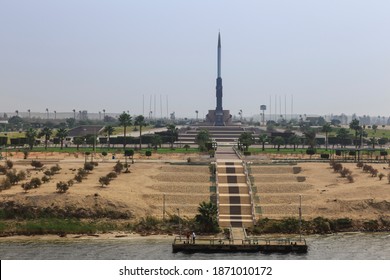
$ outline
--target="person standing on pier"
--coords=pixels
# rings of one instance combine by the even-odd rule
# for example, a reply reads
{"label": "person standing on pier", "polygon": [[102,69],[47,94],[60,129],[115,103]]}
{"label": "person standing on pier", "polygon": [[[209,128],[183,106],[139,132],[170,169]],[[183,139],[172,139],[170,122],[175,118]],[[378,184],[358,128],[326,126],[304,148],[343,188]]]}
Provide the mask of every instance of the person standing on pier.
{"label": "person standing on pier", "polygon": [[195,244],[196,235],[194,231],[192,234],[192,243]]}

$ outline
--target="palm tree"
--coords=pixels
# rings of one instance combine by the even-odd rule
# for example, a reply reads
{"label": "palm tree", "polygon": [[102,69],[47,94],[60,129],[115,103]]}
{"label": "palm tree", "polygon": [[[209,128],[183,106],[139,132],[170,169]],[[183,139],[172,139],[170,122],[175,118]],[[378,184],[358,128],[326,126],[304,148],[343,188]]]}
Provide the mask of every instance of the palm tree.
{"label": "palm tree", "polygon": [[32,150],[35,143],[35,142],[37,135],[37,131],[35,129],[31,128],[30,128],[25,132],[26,140],[27,138],[27,143],[29,146],[30,150]]}
{"label": "palm tree", "polygon": [[372,145],[372,148],[375,149],[375,145],[378,144],[378,141],[375,136],[373,138],[372,136],[369,140],[369,144]]}
{"label": "palm tree", "polygon": [[325,133],[325,142],[326,150],[328,150],[328,135],[332,130],[332,128],[330,124],[331,123],[327,123],[322,126],[322,130],[321,131]]}
{"label": "palm tree", "polygon": [[79,150],[79,146],[83,144],[84,142],[84,137],[74,137],[73,139],[73,143],[76,145],[77,151]]}
{"label": "palm tree", "polygon": [[378,127],[379,126],[375,124],[371,126],[373,127],[372,128],[374,132],[374,136],[376,134]]}
{"label": "palm tree", "polygon": [[293,150],[296,151],[296,147],[300,144],[301,144],[301,138],[298,136],[294,134],[295,135],[292,135],[289,139],[289,144],[292,145],[293,145]]}
{"label": "palm tree", "polygon": [[265,145],[268,140],[269,140],[267,134],[261,134],[259,137],[259,141],[262,145],[262,151],[266,150],[265,149]]}
{"label": "palm tree", "polygon": [[118,118],[120,126],[123,126],[124,130],[124,138],[123,147],[125,150],[126,146],[126,130],[127,126],[128,126],[132,125],[132,118],[128,113],[124,112]]}
{"label": "palm tree", "polygon": [[153,135],[153,136],[151,140],[151,144],[154,148],[156,151],[158,147],[161,146],[162,142],[162,139],[160,135],[157,134]]}
{"label": "palm tree", "polygon": [[107,133],[108,143],[108,150],[110,147],[110,137],[114,132],[114,127],[110,125],[107,125],[105,126],[103,131],[106,133]]}
{"label": "palm tree", "polygon": [[359,120],[355,119],[353,119],[349,125],[350,129],[354,130],[355,132],[355,147],[357,150],[357,142],[358,144],[357,138],[360,130],[362,129],[360,125],[359,124]]}
{"label": "palm tree", "polygon": [[244,147],[246,152],[247,151],[248,151],[249,146],[253,144],[254,143],[254,139],[253,138],[252,133],[248,132],[243,132],[239,137],[239,141]]}
{"label": "palm tree", "polygon": [[140,134],[139,139],[139,148],[141,151],[142,145],[142,127],[147,125],[146,124],[145,119],[143,115],[140,115],[135,118],[135,125],[139,126],[139,130]]}
{"label": "palm tree", "polygon": [[170,140],[171,145],[171,149],[173,149],[173,145],[176,139],[177,135],[177,129],[175,125],[173,124],[169,124],[168,123],[167,128],[171,135],[171,142]]}
{"label": "palm tree", "polygon": [[199,230],[203,232],[211,233],[218,232],[219,229],[217,219],[218,208],[215,204],[211,202],[207,202],[203,201],[203,202],[199,204],[198,211],[200,213],[195,216],[195,219],[199,226]]}
{"label": "palm tree", "polygon": [[47,150],[48,142],[48,141],[50,138],[52,134],[52,129],[48,127],[44,127],[39,134],[39,137],[43,137],[44,135],[45,139],[45,150]]}
{"label": "palm tree", "polygon": [[340,143],[342,147],[344,146],[345,148],[346,144],[346,139],[348,138],[349,134],[348,130],[344,128],[341,128],[337,131],[336,136],[340,141]]}
{"label": "palm tree", "polygon": [[304,135],[307,141],[307,144],[311,147],[309,148],[314,148],[314,147],[316,144],[316,133],[314,129],[307,129],[304,133]]}
{"label": "palm tree", "polygon": [[68,133],[67,129],[63,128],[59,128],[61,129],[58,129],[56,135],[60,140],[61,148],[60,148],[62,151],[63,147],[63,143],[65,139],[68,135]]}
{"label": "palm tree", "polygon": [[285,142],[284,138],[280,136],[276,136],[273,140],[272,143],[277,146],[277,151],[280,151],[280,146],[285,144]]}
{"label": "palm tree", "polygon": [[206,143],[211,141],[209,132],[208,131],[208,130],[203,129],[199,131],[196,136],[195,142],[198,144],[200,152],[201,151],[207,151]]}

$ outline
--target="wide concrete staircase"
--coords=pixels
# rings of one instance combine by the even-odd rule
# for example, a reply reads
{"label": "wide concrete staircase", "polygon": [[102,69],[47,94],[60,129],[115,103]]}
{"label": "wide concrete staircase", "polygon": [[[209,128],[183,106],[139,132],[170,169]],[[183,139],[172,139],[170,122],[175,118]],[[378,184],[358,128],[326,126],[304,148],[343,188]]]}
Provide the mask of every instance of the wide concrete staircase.
{"label": "wide concrete staircase", "polygon": [[243,166],[242,160],[239,159],[232,149],[232,147],[219,147],[216,154],[217,159],[216,164],[217,201],[219,213],[218,218],[220,227],[231,227],[235,228],[250,227],[254,225],[254,211],[250,188],[248,184],[248,179]]}
{"label": "wide concrete staircase", "polygon": [[178,137],[178,142],[185,144],[194,144],[196,137],[200,130],[207,130],[209,133],[211,138],[215,141],[219,143],[235,143],[242,133],[246,131],[244,127],[238,126],[220,126],[222,127],[214,126],[197,126],[199,127],[194,127],[188,130],[181,132]]}

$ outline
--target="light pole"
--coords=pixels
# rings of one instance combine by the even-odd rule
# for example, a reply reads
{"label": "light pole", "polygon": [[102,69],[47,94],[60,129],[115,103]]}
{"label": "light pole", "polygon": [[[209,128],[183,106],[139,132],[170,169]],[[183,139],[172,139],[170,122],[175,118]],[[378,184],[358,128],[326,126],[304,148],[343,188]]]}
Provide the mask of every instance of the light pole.
{"label": "light pole", "polygon": [[47,119],[49,119],[49,109],[47,108],[46,107]]}
{"label": "light pole", "polygon": [[101,110],[103,111],[103,122],[105,119],[105,114],[106,110],[105,109]]}
{"label": "light pole", "polygon": [[165,202],[165,198],[166,194],[164,192],[163,197],[163,221],[165,221],[165,211],[166,207]]}
{"label": "light pole", "polygon": [[181,227],[181,221],[180,214],[180,210],[181,209],[177,208],[178,214],[179,223],[179,227],[180,241],[181,241],[182,232]]}
{"label": "light pole", "polygon": [[302,222],[302,204],[301,206],[302,199],[302,195],[299,195],[299,226],[300,240],[301,242],[302,234],[301,230]]}

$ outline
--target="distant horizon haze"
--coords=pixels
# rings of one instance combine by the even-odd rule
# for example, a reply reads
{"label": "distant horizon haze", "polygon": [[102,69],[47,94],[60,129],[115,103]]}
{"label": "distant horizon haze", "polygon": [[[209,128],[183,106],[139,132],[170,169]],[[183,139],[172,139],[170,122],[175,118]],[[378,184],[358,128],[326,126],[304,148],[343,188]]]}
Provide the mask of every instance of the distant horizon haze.
{"label": "distant horizon haze", "polygon": [[176,117],[193,117],[197,109],[201,117],[216,107],[217,49],[218,32],[221,32],[223,94],[223,108],[235,115],[242,109],[244,116],[258,115],[262,104],[267,106],[266,114],[285,113],[289,114],[326,115],[351,114],[389,117],[390,91],[390,1],[337,0],[257,1],[253,0],[179,1],[95,1],[3,0],[0,14],[0,113],[19,111],[45,112],[45,108],[62,112],[77,110],[117,112],[128,111],[132,114],[148,116],[152,110],[157,118],[175,112]]}

